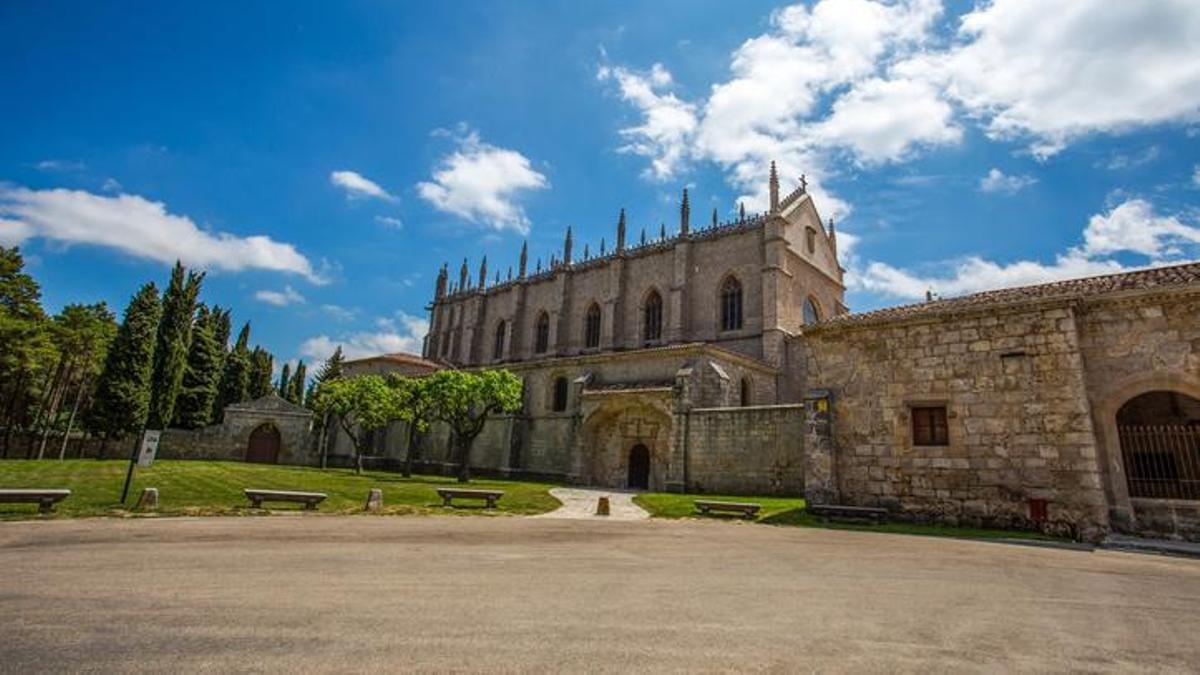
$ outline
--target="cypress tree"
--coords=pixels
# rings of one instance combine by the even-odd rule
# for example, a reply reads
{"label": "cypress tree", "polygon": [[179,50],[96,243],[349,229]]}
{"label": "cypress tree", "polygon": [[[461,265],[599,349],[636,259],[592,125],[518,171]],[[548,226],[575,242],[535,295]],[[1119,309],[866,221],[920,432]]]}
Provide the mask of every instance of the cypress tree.
{"label": "cypress tree", "polygon": [[251,400],[268,395],[273,389],[273,356],[260,346],[256,346],[251,355],[251,364],[249,382],[249,396]]}
{"label": "cypress tree", "polygon": [[223,351],[215,335],[215,316],[204,305],[200,305],[192,332],[192,338],[181,388],[176,404],[175,425],[193,430],[211,423],[214,402],[217,397],[220,382]]}
{"label": "cypress tree", "polygon": [[289,387],[287,400],[297,405],[301,405],[304,399],[304,387],[306,376],[306,367],[302,359],[298,364],[296,370]]}
{"label": "cypress tree", "polygon": [[148,427],[158,429],[166,427],[173,420],[175,404],[181,387],[186,365],[197,298],[204,273],[189,272],[185,275],[185,268],[177,261],[168,287],[163,296],[162,317],[159,324],[154,359],[154,369],[151,382],[151,399]]}
{"label": "cypress tree", "polygon": [[248,343],[250,331],[250,325],[247,321],[240,331],[235,345],[226,357],[220,386],[218,392],[217,406],[213,418],[215,422],[223,419],[223,413],[226,406],[248,400],[249,396],[250,368],[251,364]]}
{"label": "cypress tree", "polygon": [[213,328],[214,339],[220,349],[220,356],[217,370],[218,376],[217,396],[214,397],[212,410],[210,414],[210,422],[219,421],[222,417],[223,406],[221,394],[226,364],[230,351],[231,321],[230,310],[214,306],[212,310],[210,318]]}
{"label": "cypress tree", "polygon": [[87,427],[103,434],[105,441],[139,431],[145,425],[149,411],[151,378],[153,370],[156,334],[162,312],[158,291],[153,282],[144,285],[131,300],[124,313],[123,320],[110,347],[97,386],[94,403],[88,412]]}
{"label": "cypress tree", "polygon": [[286,363],[283,366],[277,390],[277,394],[282,398],[287,398],[291,387],[290,372],[290,364]]}

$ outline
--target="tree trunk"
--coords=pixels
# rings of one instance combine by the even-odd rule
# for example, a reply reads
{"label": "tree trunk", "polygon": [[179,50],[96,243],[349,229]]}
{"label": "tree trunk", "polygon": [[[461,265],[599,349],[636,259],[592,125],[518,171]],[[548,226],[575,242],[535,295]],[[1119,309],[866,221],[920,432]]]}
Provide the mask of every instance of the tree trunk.
{"label": "tree trunk", "polygon": [[403,477],[411,477],[415,460],[419,452],[419,445],[422,441],[422,435],[418,430],[418,425],[414,422],[409,424],[408,435],[408,444],[405,464],[402,473]]}
{"label": "tree trunk", "polygon": [[457,448],[457,452],[459,463],[459,469],[458,482],[462,483],[466,483],[470,481],[470,452],[471,440],[463,438],[455,433],[455,441]]}
{"label": "tree trunk", "polygon": [[74,403],[70,414],[66,431],[64,434],[62,444],[60,448],[59,461],[64,460],[70,434],[86,387],[86,377],[80,381]]}
{"label": "tree trunk", "polygon": [[42,422],[42,435],[36,459],[43,460],[49,435],[57,419],[61,405],[71,381],[75,368],[75,359],[71,359],[67,364],[60,377],[56,379],[52,386],[52,394],[46,416]]}

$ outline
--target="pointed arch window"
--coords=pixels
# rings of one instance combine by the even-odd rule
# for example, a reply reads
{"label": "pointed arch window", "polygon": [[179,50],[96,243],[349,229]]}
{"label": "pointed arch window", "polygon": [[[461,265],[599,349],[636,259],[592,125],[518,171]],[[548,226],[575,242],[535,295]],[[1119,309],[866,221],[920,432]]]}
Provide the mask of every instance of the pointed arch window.
{"label": "pointed arch window", "polygon": [[599,347],[600,343],[601,323],[601,312],[600,308],[597,304],[593,303],[587,311],[585,319],[585,347],[590,349]]}
{"label": "pointed arch window", "polygon": [[548,351],[549,345],[549,317],[547,313],[543,311],[538,316],[535,326],[535,353],[542,354]]}
{"label": "pointed arch window", "polygon": [[814,325],[820,321],[820,311],[814,299],[809,297],[804,300],[802,308],[803,324],[806,326]]}
{"label": "pointed arch window", "polygon": [[662,299],[657,291],[652,290],[647,297],[643,309],[643,339],[645,343],[655,342],[661,340],[662,334]]}
{"label": "pointed arch window", "polygon": [[743,317],[742,304],[743,296],[742,285],[735,277],[729,276],[722,284],[720,294],[721,318],[721,331],[727,331],[740,330],[743,325]]}
{"label": "pointed arch window", "polygon": [[507,327],[506,321],[502,320],[497,324],[494,340],[493,358],[497,360],[502,359],[504,355],[504,351]]}
{"label": "pointed arch window", "polygon": [[752,402],[752,387],[751,380],[747,377],[743,377],[740,382],[740,405],[743,407],[750,406]]}
{"label": "pointed arch window", "polygon": [[553,402],[552,409],[556,412],[561,412],[566,410],[568,401],[569,385],[567,378],[560,376],[555,379],[553,391]]}

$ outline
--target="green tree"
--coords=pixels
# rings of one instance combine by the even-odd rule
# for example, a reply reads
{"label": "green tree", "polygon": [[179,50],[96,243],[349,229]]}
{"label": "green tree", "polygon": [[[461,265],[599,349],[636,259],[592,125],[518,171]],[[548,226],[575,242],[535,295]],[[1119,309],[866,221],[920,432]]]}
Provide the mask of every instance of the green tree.
{"label": "green tree", "polygon": [[52,340],[51,325],[40,304],[40,287],[30,274],[24,273],[24,259],[17,247],[8,248],[0,247],[0,420],[4,427],[3,456],[8,457],[13,432],[28,428],[47,379],[47,373],[56,371],[57,351]]}
{"label": "green tree", "polygon": [[291,385],[290,364],[284,363],[278,385],[277,390],[277,394],[282,398],[287,398]]}
{"label": "green tree", "polygon": [[213,419],[218,422],[223,419],[224,409],[229,405],[248,400],[251,368],[251,354],[249,350],[248,343],[250,332],[250,325],[247,321],[240,330],[235,345],[226,357],[220,386],[218,392],[218,400]]}
{"label": "green tree", "polygon": [[376,375],[364,375],[355,377],[334,379],[321,384],[314,396],[314,408],[316,412],[334,421],[350,438],[355,451],[356,472],[362,473],[362,457],[369,444],[373,432],[384,427],[398,416],[396,391],[386,383],[383,377]]}
{"label": "green tree", "polygon": [[88,428],[103,435],[101,457],[109,440],[122,438],[127,434],[140,431],[146,423],[150,399],[150,382],[153,370],[156,334],[162,312],[157,287],[152,283],[147,283],[132,298],[124,313],[123,320],[109,349],[97,385],[93,404],[85,418]]}
{"label": "green tree", "polygon": [[273,357],[271,353],[257,345],[251,355],[251,365],[249,379],[249,399],[254,400],[267,395],[273,391]]}
{"label": "green tree", "polygon": [[151,382],[151,400],[148,427],[158,429],[165,428],[173,420],[175,403],[181,388],[190,345],[193,318],[195,314],[198,295],[205,274],[194,272],[187,272],[181,263],[176,262],[168,287],[164,293],[162,315],[158,330],[154,358],[154,369]]}
{"label": "green tree", "polygon": [[202,304],[198,308],[193,328],[190,348],[180,391],[175,408],[175,425],[187,429],[195,429],[211,424],[214,404],[218,394],[224,356],[224,349],[218,341],[216,333],[219,309],[210,310]]}
{"label": "green tree", "polygon": [[432,421],[432,403],[427,379],[392,375],[388,379],[388,383],[396,392],[397,418],[407,424],[407,448],[405,464],[402,473],[406,478],[412,475],[414,464],[420,453],[420,449]]}
{"label": "green tree", "polygon": [[303,404],[304,392],[304,385],[306,378],[306,366],[302,359],[298,363],[295,373],[288,387],[287,400],[294,404],[299,405]]}
{"label": "green tree", "polygon": [[444,422],[449,426],[453,453],[459,467],[458,478],[461,483],[470,480],[470,453],[474,440],[482,430],[488,416],[494,414],[517,412],[522,406],[522,380],[509,371],[501,369],[476,372],[449,370],[438,371],[426,379],[433,419]]}
{"label": "green tree", "polygon": [[59,366],[46,394],[44,409],[39,412],[42,433],[37,455],[39,459],[44,458],[51,431],[65,429],[59,455],[64,456],[70,432],[84,399],[89,396],[96,378],[102,369],[107,349],[116,332],[115,317],[104,302],[93,304],[68,304],[53,320],[53,338],[60,355]]}

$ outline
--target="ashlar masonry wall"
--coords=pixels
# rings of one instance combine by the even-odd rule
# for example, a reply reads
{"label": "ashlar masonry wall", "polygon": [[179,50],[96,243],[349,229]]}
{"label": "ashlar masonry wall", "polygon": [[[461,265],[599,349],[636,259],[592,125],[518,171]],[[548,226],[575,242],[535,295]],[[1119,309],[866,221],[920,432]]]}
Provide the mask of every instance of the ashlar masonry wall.
{"label": "ashlar masonry wall", "polygon": [[[1069,303],[990,309],[985,312],[871,324],[836,324],[808,331],[802,339],[807,353],[807,386],[828,389],[832,395],[832,431],[836,457],[834,470],[838,496],[843,503],[886,507],[909,518],[960,524],[1029,527],[1093,537],[1109,525],[1081,359],[1076,312]],[[950,442],[942,447],[913,445],[911,410],[918,406],[946,406]],[[1033,522],[1030,499],[1048,502],[1048,522]]]}
{"label": "ashlar masonry wall", "polygon": [[689,491],[705,493],[793,495],[801,495],[804,489],[803,406],[797,404],[723,408],[693,409],[676,422],[686,425],[686,479]]}

